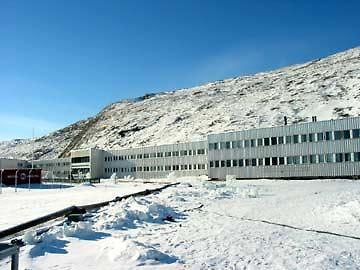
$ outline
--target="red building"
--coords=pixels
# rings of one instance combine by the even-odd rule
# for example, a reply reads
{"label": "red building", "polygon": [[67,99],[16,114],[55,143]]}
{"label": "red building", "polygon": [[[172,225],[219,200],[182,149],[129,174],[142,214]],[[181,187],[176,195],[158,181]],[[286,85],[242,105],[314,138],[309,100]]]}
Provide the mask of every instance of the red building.
{"label": "red building", "polygon": [[41,169],[3,169],[5,170],[0,170],[0,174],[2,174],[2,181],[3,185],[15,185],[15,182],[17,182],[17,185],[26,184],[30,183],[29,182],[29,174],[30,176],[30,182],[33,184],[40,184],[41,182]]}

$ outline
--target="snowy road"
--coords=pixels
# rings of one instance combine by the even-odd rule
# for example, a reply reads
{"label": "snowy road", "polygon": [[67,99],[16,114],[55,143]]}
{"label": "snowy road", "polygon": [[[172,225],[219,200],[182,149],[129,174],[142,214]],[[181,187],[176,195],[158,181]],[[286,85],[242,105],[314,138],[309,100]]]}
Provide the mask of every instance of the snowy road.
{"label": "snowy road", "polygon": [[[188,179],[191,185],[186,183],[167,189],[156,195],[128,200],[105,207],[95,213],[87,222],[74,225],[55,228],[40,239],[27,236],[28,245],[22,249],[20,260],[22,269],[136,269],[140,267],[144,269],[360,269],[360,240],[343,237],[300,230],[251,220],[263,220],[275,223],[280,223],[304,229],[321,230],[360,238],[360,182],[339,180],[297,181],[272,181],[268,180],[242,181],[215,184]],[[171,222],[170,216],[174,218],[176,222]],[[5,269],[4,262],[0,268]]]}

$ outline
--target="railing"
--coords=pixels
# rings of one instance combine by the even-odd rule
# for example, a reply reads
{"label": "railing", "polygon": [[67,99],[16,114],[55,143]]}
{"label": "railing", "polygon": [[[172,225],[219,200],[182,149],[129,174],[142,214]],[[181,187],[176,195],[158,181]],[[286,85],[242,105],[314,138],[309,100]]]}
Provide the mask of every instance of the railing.
{"label": "railing", "polygon": [[1,243],[0,244],[0,260],[2,260],[6,258],[11,257],[11,270],[18,270],[19,262],[19,247],[16,245]]}

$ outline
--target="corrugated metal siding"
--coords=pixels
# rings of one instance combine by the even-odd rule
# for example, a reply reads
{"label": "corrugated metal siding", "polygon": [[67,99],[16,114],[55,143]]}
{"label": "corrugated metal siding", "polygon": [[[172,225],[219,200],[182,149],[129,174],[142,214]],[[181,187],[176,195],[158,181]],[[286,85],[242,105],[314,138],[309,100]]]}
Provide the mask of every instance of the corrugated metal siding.
{"label": "corrugated metal siding", "polygon": [[[281,157],[310,155],[314,154],[360,152],[360,139],[344,139],[338,140],[284,144],[244,148],[209,150],[209,161],[216,160],[243,159],[250,158]],[[351,161],[353,162],[286,165],[235,167],[209,168],[209,176],[215,178],[224,178],[228,175],[234,175],[240,178],[275,178],[290,177],[345,176],[360,176],[360,163]],[[269,128],[248,130],[236,132],[217,134],[212,134],[208,136],[208,142],[213,143],[242,140],[277,137],[291,135],[297,135],[330,131],[356,129],[360,128],[360,117],[309,123]]]}
{"label": "corrugated metal siding", "polygon": [[[207,174],[207,141],[201,141],[199,142],[193,142],[176,144],[164,145],[140,148],[117,150],[113,150],[105,152],[104,156],[112,157],[117,156],[129,156],[141,154],[143,155],[141,159],[112,160],[111,162],[104,162],[104,166],[110,169],[110,172],[105,173],[106,178],[112,175],[114,169],[118,168],[117,174],[120,178],[129,175],[139,178],[149,179],[150,178],[165,178],[169,173],[174,172],[172,165],[185,165],[204,164],[206,169],[179,170],[181,169],[175,171],[177,176],[195,176]],[[165,152],[171,152],[185,150],[197,151],[199,149],[205,149],[205,154],[199,155],[198,154],[194,155],[165,157]],[[163,166],[163,170],[159,171],[131,171],[131,167],[154,167]],[[144,158],[143,154],[159,153],[159,152],[163,153],[163,157]],[[171,170],[165,170],[165,166],[171,166]],[[130,170],[121,172],[121,168]]]}

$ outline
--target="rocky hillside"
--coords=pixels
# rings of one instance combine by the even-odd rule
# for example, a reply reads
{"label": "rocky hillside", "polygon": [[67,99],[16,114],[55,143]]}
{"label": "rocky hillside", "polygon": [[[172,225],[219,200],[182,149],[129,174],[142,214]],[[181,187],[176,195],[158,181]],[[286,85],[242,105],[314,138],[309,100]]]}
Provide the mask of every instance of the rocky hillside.
{"label": "rocky hillside", "polygon": [[[204,139],[208,133],[281,125],[284,114],[288,116],[290,124],[307,121],[315,114],[321,120],[360,115],[360,47],[322,59],[281,69],[276,71],[218,81],[197,87],[170,92],[146,95],[137,99],[118,102],[110,105],[94,117],[77,123],[36,140],[35,145],[36,158],[50,158],[67,155],[70,149],[85,147],[98,147],[106,149],[111,149],[180,142]],[[26,139],[0,143],[0,156],[9,157],[29,158],[31,154],[31,142]]]}

